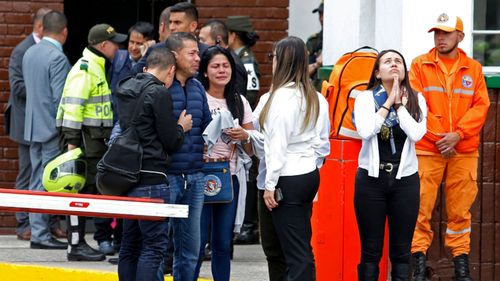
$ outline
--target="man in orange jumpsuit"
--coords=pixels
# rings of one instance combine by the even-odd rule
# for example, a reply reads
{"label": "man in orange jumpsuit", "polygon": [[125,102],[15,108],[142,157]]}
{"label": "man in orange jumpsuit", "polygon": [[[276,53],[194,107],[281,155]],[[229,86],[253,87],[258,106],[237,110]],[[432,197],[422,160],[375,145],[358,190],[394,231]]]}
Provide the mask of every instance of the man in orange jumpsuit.
{"label": "man in orange jumpsuit", "polygon": [[414,260],[414,281],[425,281],[425,255],[433,239],[433,233],[430,226],[430,222],[438,191],[442,181],[445,181],[444,193],[446,200],[446,208],[448,220],[444,245],[451,250],[454,262],[456,281],[471,281],[468,257],[470,250],[471,216],[470,209],[475,199],[478,190],[477,186],[478,146],[480,142],[480,134],[490,104],[481,65],[465,54],[457,45],[464,39],[463,22],[459,17],[443,13],[438,17],[436,25],[428,31],[434,33],[435,48],[415,59],[411,65],[410,79],[412,87],[423,94],[428,104],[427,133],[421,141],[416,144],[419,166],[421,188],[420,195],[420,209],[411,249]]}

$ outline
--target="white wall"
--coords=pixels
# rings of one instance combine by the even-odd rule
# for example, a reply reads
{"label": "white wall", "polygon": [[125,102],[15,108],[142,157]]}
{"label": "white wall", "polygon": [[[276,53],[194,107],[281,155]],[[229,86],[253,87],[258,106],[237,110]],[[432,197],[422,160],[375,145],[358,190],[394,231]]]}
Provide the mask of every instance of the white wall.
{"label": "white wall", "polygon": [[[433,33],[427,33],[431,27],[436,24],[438,16],[444,12],[451,14],[453,13],[461,17],[464,23],[464,28],[465,38],[459,45],[468,55],[472,57],[472,48],[473,0],[428,0],[410,1],[404,0],[403,11],[404,19],[402,22],[404,32],[401,40],[402,44],[401,50],[408,61],[421,54],[427,52],[434,47]],[[433,7],[431,10],[427,7]]]}
{"label": "white wall", "polygon": [[391,48],[401,51],[409,63],[415,56],[429,51],[433,46],[433,34],[427,32],[436,22],[439,15],[443,12],[454,13],[461,17],[464,22],[465,39],[459,46],[472,56],[471,32],[473,9],[473,0],[349,0],[325,0],[324,24],[325,22],[323,53],[324,65],[333,65],[340,56],[361,46],[369,45],[380,50]]}
{"label": "white wall", "polygon": [[296,36],[302,39],[306,42],[307,38],[313,34],[319,32],[321,29],[318,13],[312,13],[312,9],[313,10],[319,6],[321,0],[290,0],[289,7],[289,27],[288,34],[291,36]]}
{"label": "white wall", "polygon": [[[361,35],[359,31],[361,22],[360,19],[360,14],[361,0],[351,0],[347,1],[341,0],[326,0],[324,3],[324,20],[323,43],[323,65],[333,65],[336,60],[343,54],[360,46],[360,39]],[[367,15],[367,21],[371,20],[374,21],[375,16]]]}

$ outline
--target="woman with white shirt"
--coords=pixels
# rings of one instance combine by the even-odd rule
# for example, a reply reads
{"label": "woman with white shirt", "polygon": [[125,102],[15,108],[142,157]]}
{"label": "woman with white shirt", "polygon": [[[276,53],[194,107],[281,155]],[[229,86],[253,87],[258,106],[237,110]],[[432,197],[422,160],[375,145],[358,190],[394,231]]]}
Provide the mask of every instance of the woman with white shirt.
{"label": "woman with white shirt", "polygon": [[394,50],[384,50],[378,56],[372,72],[367,91],[362,92],[356,99],[354,109],[354,117],[357,130],[362,139],[362,146],[358,160],[358,168],[355,181],[354,203],[361,244],[361,260],[358,266],[358,280],[367,281],[378,280],[379,264],[382,254],[386,218],[389,225],[389,254],[391,262],[391,275],[393,281],[405,281],[409,279],[409,267],[411,243],[419,208],[419,191],[420,187],[415,144],[426,134],[426,121],[427,109],[424,97],[414,92],[410,86],[406,64],[402,55]]}
{"label": "woman with white shirt", "polygon": [[295,280],[306,281],[315,279],[315,264],[310,242],[312,234],[310,219],[312,211],[312,202],[319,186],[319,173],[316,166],[316,159],[314,147],[318,136],[315,128],[319,113],[319,103],[317,94],[309,78],[308,73],[307,49],[303,41],[296,37],[288,37],[276,43],[273,49],[273,66],[272,87],[269,98],[260,115],[259,121],[264,137],[265,162],[267,169],[265,181],[264,201],[267,207],[272,213],[272,218],[286,261],[286,280],[290,281]]}

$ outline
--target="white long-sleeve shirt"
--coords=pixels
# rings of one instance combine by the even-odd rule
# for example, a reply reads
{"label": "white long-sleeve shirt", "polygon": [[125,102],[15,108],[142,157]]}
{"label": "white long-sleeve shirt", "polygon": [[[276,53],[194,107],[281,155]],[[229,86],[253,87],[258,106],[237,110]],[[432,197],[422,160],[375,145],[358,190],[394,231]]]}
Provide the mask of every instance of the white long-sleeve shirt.
{"label": "white long-sleeve shirt", "polygon": [[[378,177],[380,161],[378,147],[378,141],[377,134],[379,133],[385,119],[375,111],[375,103],[372,91],[364,91],[357,96],[355,101],[354,112],[357,132],[362,139],[362,147],[358,159],[358,167],[368,170],[368,175],[372,177]],[[396,179],[411,175],[418,171],[418,162],[415,147],[415,143],[421,139],[426,133],[426,128],[427,106],[424,98],[419,92],[418,97],[418,102],[422,113],[421,120],[418,122],[411,116],[405,107],[400,108],[397,112],[400,124],[400,128],[404,131],[407,137],[404,143],[401,155],[400,164],[396,175]]]}
{"label": "white long-sleeve shirt", "polygon": [[304,130],[302,129],[306,111],[306,102],[300,89],[294,83],[290,83],[285,86],[276,90],[264,124],[263,132],[265,141],[264,146],[266,166],[267,170],[265,184],[267,190],[274,190],[280,176],[289,176],[306,174],[316,169],[316,157],[314,148],[318,140],[318,135],[313,124],[308,124]]}
{"label": "white long-sleeve shirt", "polygon": [[[330,154],[330,143],[329,139],[330,133],[329,106],[327,101],[321,94],[317,92],[318,98],[319,98],[320,110],[316,126],[316,131],[318,136],[314,145],[314,153],[316,157],[316,163],[318,168],[322,167],[325,157]],[[266,167],[264,155],[264,137],[260,130],[259,118],[262,111],[269,98],[269,93],[266,93],[260,97],[259,102],[253,112],[253,126],[255,130],[250,131],[254,153],[260,160],[258,169],[257,184],[258,189],[265,190]]]}

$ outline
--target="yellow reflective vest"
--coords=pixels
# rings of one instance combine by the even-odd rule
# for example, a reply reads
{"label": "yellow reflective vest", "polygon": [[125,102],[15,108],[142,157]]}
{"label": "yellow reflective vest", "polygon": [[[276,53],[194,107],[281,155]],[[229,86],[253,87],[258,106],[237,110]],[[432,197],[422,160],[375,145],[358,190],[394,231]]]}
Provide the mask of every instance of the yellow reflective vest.
{"label": "yellow reflective vest", "polygon": [[111,91],[106,79],[105,64],[105,58],[97,55],[85,47],[83,53],[83,57],[73,66],[68,75],[65,84],[61,100],[58,109],[56,120],[57,126],[80,130],[82,126],[95,127],[113,127],[113,114],[111,106]]}

